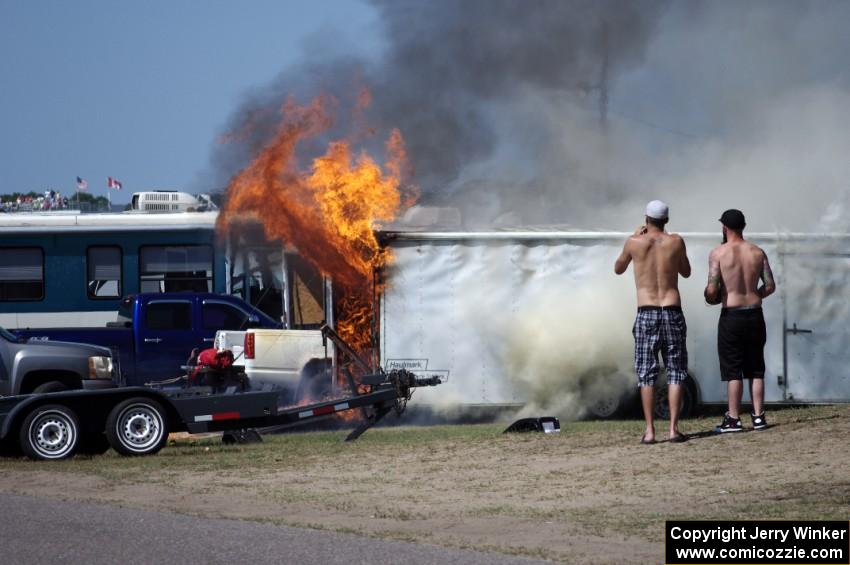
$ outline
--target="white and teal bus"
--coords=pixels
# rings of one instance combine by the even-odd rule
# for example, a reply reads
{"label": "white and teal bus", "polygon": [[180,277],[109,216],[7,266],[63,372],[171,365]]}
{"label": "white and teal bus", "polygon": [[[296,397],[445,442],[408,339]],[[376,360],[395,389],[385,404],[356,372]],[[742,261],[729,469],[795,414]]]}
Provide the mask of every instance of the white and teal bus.
{"label": "white and teal bus", "polygon": [[279,243],[266,241],[260,225],[249,220],[237,224],[226,237],[216,234],[217,211],[208,199],[169,190],[134,194],[132,210],[116,213],[81,213],[74,211],[0,213],[0,326],[9,328],[83,326],[98,326],[114,320],[122,298],[134,293],[200,291],[238,295],[291,328],[318,327],[325,319],[331,284],[296,254]]}

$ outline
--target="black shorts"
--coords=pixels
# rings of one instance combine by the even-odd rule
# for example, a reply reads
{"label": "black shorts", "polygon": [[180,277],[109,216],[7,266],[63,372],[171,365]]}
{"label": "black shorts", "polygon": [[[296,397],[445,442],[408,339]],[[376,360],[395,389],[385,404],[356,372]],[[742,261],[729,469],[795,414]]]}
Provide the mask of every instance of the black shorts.
{"label": "black shorts", "polygon": [[718,350],[721,378],[724,381],[759,378],[763,378],[765,370],[764,352],[764,346],[766,342],[766,329],[763,314],[761,307],[738,309],[723,309],[718,322]]}

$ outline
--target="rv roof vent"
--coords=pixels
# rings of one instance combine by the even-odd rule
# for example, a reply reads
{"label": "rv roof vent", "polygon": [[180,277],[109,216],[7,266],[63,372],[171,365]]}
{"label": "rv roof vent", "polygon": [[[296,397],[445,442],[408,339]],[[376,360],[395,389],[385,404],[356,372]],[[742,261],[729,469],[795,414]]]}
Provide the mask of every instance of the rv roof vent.
{"label": "rv roof vent", "polygon": [[155,190],[134,193],[131,202],[131,211],[154,213],[200,211],[216,210],[217,208],[208,195],[195,196],[186,192]]}

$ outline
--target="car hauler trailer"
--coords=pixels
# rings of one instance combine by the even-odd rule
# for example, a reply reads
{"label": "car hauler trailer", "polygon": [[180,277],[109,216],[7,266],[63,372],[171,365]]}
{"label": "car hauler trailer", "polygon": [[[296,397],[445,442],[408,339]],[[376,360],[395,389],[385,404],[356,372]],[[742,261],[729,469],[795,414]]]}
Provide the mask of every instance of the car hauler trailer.
{"label": "car hauler trailer", "polygon": [[[379,335],[381,366],[404,367],[418,374],[433,374],[434,370],[450,375],[443,387],[419,395],[419,404],[497,407],[520,407],[532,401],[542,406],[560,394],[583,396],[585,406],[567,402],[571,410],[610,414],[636,384],[632,364],[635,295],[632,272],[617,278],[612,267],[629,233],[509,230],[489,232],[421,232],[385,231],[378,234],[393,255],[393,262],[382,274],[386,288],[381,297]],[[794,234],[745,233],[746,238],[765,249],[779,286],[776,294],[763,301],[767,329],[765,390],[768,403],[830,403],[850,401],[850,301],[850,234]],[[686,403],[726,404],[726,389],[719,376],[715,334],[720,308],[707,306],[703,299],[709,250],[720,243],[719,233],[683,233],[694,273],[679,282],[687,325],[690,377]],[[659,394],[658,411],[662,413],[667,399]],[[620,383],[607,388],[599,383]]]}
{"label": "car hauler trailer", "polygon": [[[237,392],[235,386],[220,394],[209,386],[160,389],[145,387],[128,387],[105,390],[64,392],[0,397],[0,441],[18,447],[29,457],[43,460],[62,459],[78,453],[102,453],[111,447],[122,455],[149,455],[158,452],[165,444],[170,432],[198,433],[263,428],[281,429],[317,421],[345,411],[360,410],[361,422],[346,438],[352,441],[392,411],[402,414],[415,387],[435,386],[441,382],[439,378],[419,377],[405,370],[378,371],[361,377],[349,396],[306,405],[280,407],[278,391]],[[342,349],[350,351],[329,327],[323,332]]]}

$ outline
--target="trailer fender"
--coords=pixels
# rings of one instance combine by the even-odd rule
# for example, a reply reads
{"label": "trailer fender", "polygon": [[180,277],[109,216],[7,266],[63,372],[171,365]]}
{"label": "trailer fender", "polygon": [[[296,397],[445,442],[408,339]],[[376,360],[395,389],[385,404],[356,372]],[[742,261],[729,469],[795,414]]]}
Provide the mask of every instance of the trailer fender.
{"label": "trailer fender", "polygon": [[0,440],[10,439],[20,422],[40,400],[36,397],[30,397],[14,405],[7,414],[0,427]]}

